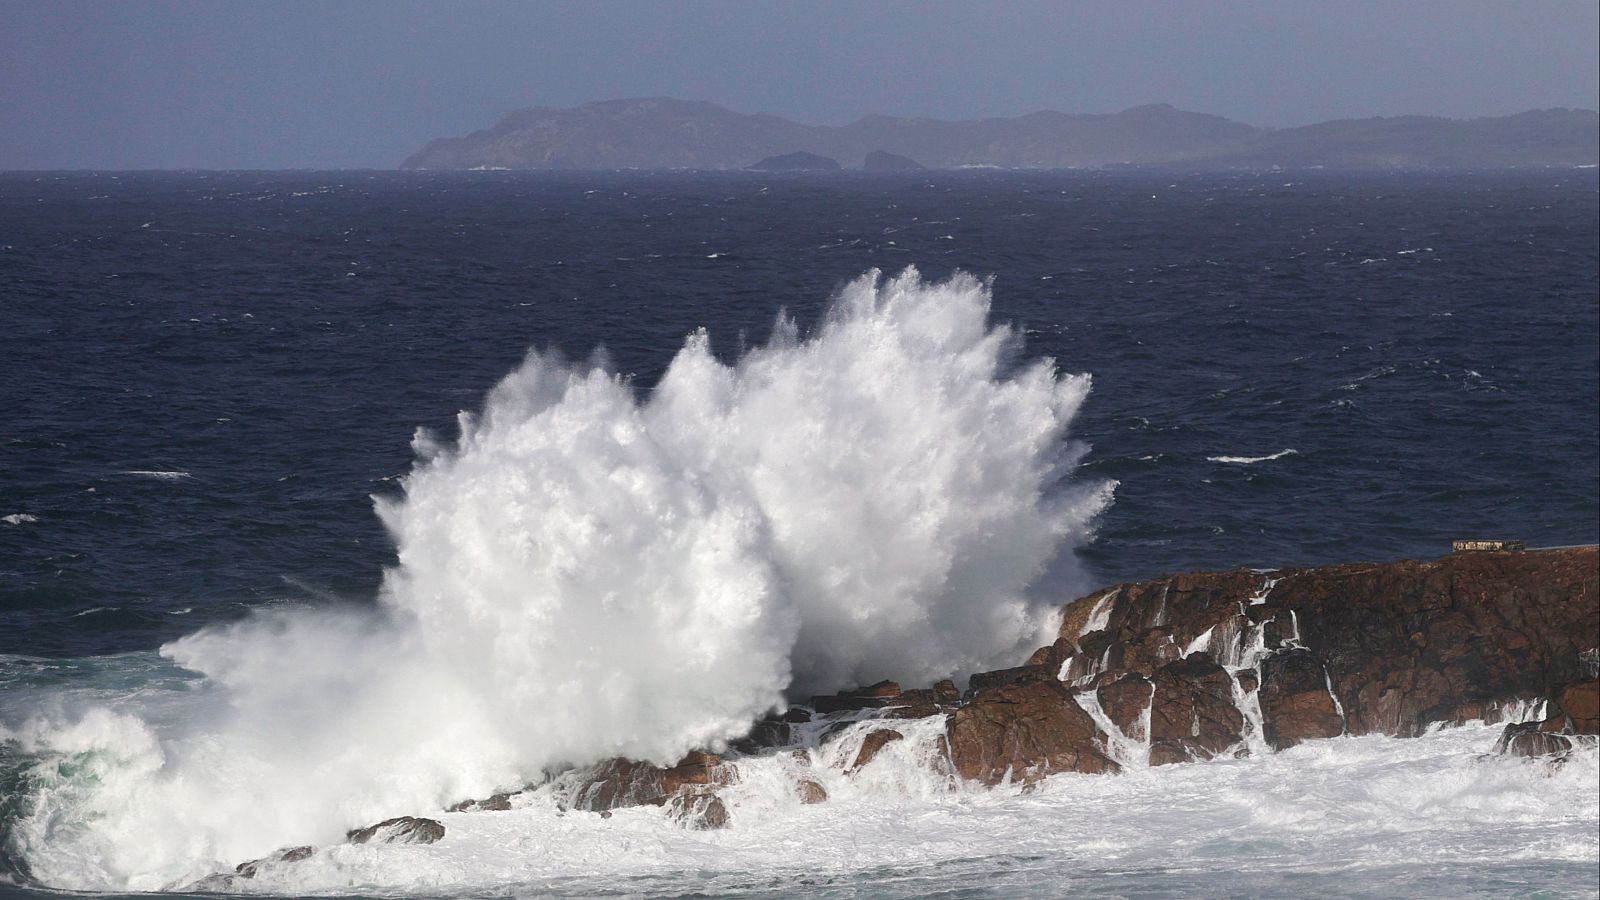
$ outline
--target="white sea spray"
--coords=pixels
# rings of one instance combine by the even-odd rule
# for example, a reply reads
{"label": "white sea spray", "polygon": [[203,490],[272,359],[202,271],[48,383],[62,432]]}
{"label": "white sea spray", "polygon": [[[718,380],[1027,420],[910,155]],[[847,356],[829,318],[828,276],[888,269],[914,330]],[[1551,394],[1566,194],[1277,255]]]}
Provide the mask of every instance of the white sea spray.
{"label": "white sea spray", "polygon": [[1112,485],[1066,482],[1084,449],[1067,441],[1067,426],[1090,388],[1087,376],[1059,376],[1051,360],[1019,363],[1017,335],[988,323],[989,287],[968,275],[930,284],[911,270],[886,281],[874,272],[847,287],[814,335],[781,318],[770,341],[729,364],[715,358],[706,332],[692,335],[648,398],[616,374],[533,355],[491,392],[481,414],[463,414],[453,443],[420,433],[403,497],[377,501],[398,548],[398,565],[387,572],[377,611],[287,609],[185,637],[162,653],[207,678],[189,714],[159,730],[127,712],[41,718],[31,725],[30,752],[40,755],[27,810],[13,824],[6,849],[46,885],[85,889],[169,889],[284,845],[337,843],[346,828],[537,779],[546,769],[618,755],[669,763],[690,748],[732,739],[789,693],[828,690],[887,677],[912,683],[1012,662],[1050,624],[1046,606],[1026,593],[1044,569],[1071,580],[1059,554],[1084,540]]}

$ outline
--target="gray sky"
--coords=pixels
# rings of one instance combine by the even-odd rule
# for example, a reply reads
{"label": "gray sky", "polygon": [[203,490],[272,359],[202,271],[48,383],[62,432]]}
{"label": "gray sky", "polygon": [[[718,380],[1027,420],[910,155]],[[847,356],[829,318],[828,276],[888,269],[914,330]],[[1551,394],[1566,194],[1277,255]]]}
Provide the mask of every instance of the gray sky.
{"label": "gray sky", "polygon": [[767,112],[807,122],[840,124],[871,112],[951,118],[1014,115],[1037,109],[1104,113],[1154,101],[1273,127],[1337,118],[1414,113],[1467,117],[1555,106],[1600,107],[1600,5],[1593,0],[1412,0],[1404,2],[1215,2],[1211,0],[957,3],[849,2],[436,2],[345,0],[238,2],[0,0],[0,168],[214,168],[391,167],[431,138],[466,133],[522,106],[568,106],[599,99],[662,95],[714,101],[741,112]]}

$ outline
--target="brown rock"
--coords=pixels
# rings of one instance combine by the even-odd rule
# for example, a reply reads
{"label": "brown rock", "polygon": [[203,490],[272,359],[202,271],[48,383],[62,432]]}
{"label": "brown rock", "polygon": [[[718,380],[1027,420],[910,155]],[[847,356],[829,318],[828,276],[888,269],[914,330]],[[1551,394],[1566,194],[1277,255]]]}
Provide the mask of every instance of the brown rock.
{"label": "brown rock", "polygon": [[663,770],[656,766],[620,758],[616,758],[596,764],[582,773],[568,800],[568,804],[573,809],[596,812],[618,808],[645,805],[658,805],[666,801],[668,794],[663,784]]}
{"label": "brown rock", "polygon": [[722,762],[719,756],[702,751],[692,751],[675,765],[665,769],[649,764],[619,758],[608,760],[591,767],[582,774],[567,800],[572,809],[595,812],[626,807],[664,804],[684,786],[721,785],[733,783],[738,776],[734,766]]}
{"label": "brown rock", "polygon": [[[1068,674],[1072,679],[1101,673],[1150,675],[1211,629],[1211,655],[1230,662],[1252,630],[1261,625],[1269,649],[1306,648],[1322,663],[1343,708],[1348,734],[1420,735],[1431,725],[1522,698],[1550,695],[1551,687],[1596,678],[1582,654],[1594,649],[1600,626],[1600,553],[1593,546],[1561,550],[1453,555],[1436,560],[1287,569],[1266,574],[1244,570],[1186,574],[1108,589],[1065,606],[1059,638],[1077,643]],[[1104,619],[1105,627],[1083,634],[1091,618]],[[1043,647],[1032,661],[1041,663],[1051,652]],[[1314,733],[1330,732],[1325,718]],[[1240,687],[1250,691],[1250,680],[1240,677]]]}
{"label": "brown rock", "polygon": [[899,685],[894,682],[885,680],[869,686],[841,692],[835,695],[811,697],[810,706],[819,713],[826,714],[838,712],[882,707],[901,693]]}
{"label": "brown rock", "polygon": [[993,689],[1008,685],[1048,680],[1056,681],[1056,672],[1044,665],[1025,665],[1017,667],[974,674],[970,677],[968,695],[974,695],[979,692]]}
{"label": "brown rock", "polygon": [[1282,750],[1306,740],[1338,736],[1344,732],[1344,723],[1327,688],[1327,676],[1321,662],[1307,649],[1289,649],[1268,656],[1262,663],[1262,680],[1259,693],[1263,719],[1263,738],[1275,749]]}
{"label": "brown rock", "polygon": [[879,729],[871,732],[866,736],[855,759],[847,771],[854,773],[872,761],[884,747],[893,742],[902,740],[904,735],[898,731],[891,729]]}
{"label": "brown rock", "polygon": [[[1151,712],[1151,742],[1164,742],[1183,749],[1191,759],[1205,759],[1217,756],[1242,740],[1244,719],[1232,700],[1232,680],[1228,673],[1206,653],[1195,653],[1182,660],[1168,664],[1155,672]],[[1152,757],[1152,765],[1160,764]]]}
{"label": "brown rock", "polygon": [[953,705],[959,703],[961,699],[961,694],[951,679],[943,679],[935,684],[932,689],[937,702],[942,705]]}
{"label": "brown rock", "polygon": [[465,800],[457,803],[447,808],[446,812],[485,811],[506,811],[511,809],[510,798],[521,792],[508,792],[495,794],[485,800]]}
{"label": "brown rock", "polygon": [[386,843],[431,844],[441,839],[445,833],[445,827],[436,820],[404,816],[386,820],[365,828],[352,830],[347,833],[347,842],[353,844],[363,844],[371,842]]}
{"label": "brown rock", "polygon": [[801,778],[795,783],[796,792],[802,804],[810,805],[824,802],[829,798],[826,790],[819,782],[811,778]]}
{"label": "brown rock", "polygon": [[1187,763],[1195,760],[1187,746],[1179,742],[1168,740],[1158,740],[1151,743],[1149,757],[1149,765],[1153,767],[1165,765]]}
{"label": "brown rock", "polygon": [[1585,734],[1600,734],[1600,679],[1566,685],[1557,692],[1556,703],[1561,713],[1571,720],[1571,728],[1574,733]]}
{"label": "brown rock", "polygon": [[1548,733],[1539,729],[1540,723],[1534,722],[1508,724],[1503,731],[1495,749],[1502,754],[1534,758],[1565,754],[1572,746],[1571,741],[1559,734]]}
{"label": "brown rock", "polygon": [[1096,696],[1107,716],[1126,737],[1137,740],[1146,740],[1149,736],[1143,733],[1143,716],[1152,699],[1153,684],[1138,674],[1129,674],[1113,680],[1109,679],[1096,688]]}
{"label": "brown rock", "polygon": [[733,766],[722,763],[720,756],[702,751],[691,751],[676,765],[662,772],[661,781],[663,791],[670,795],[686,785],[724,785],[734,783],[737,779],[737,772]]}
{"label": "brown rock", "polygon": [[943,710],[937,694],[933,689],[918,689],[903,692],[893,700],[886,713],[889,718],[909,719],[922,718],[939,714]]}
{"label": "brown rock", "polygon": [[1009,774],[1017,781],[1032,781],[1055,772],[1116,772],[1119,766],[1100,751],[1105,737],[1060,681],[1052,679],[1007,685],[983,692],[951,716],[946,731],[951,761],[960,777],[994,786]]}
{"label": "brown rock", "polygon": [[1251,693],[1257,690],[1259,686],[1259,676],[1253,669],[1241,669],[1233,674],[1241,690],[1246,693]]}
{"label": "brown rock", "polygon": [[244,878],[254,878],[262,865],[271,864],[296,862],[309,858],[315,854],[315,848],[310,846],[299,846],[279,850],[265,857],[238,865],[235,870],[238,876]]}
{"label": "brown rock", "polygon": [[715,830],[728,827],[731,819],[723,802],[713,791],[703,788],[686,788],[673,795],[668,810],[668,817],[683,827],[693,830]]}

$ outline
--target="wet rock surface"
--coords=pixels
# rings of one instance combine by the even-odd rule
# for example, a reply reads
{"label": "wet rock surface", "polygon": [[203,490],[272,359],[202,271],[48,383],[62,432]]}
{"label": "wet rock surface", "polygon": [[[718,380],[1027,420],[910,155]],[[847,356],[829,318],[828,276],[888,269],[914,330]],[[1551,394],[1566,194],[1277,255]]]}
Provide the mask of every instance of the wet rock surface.
{"label": "wet rock surface", "polygon": [[828,793],[821,783],[811,778],[802,778],[797,780],[795,786],[796,794],[802,804],[811,805],[825,802],[828,798]]}
{"label": "wet rock surface", "polygon": [[[1275,747],[1336,733],[1332,721],[1342,711],[1342,733],[1416,736],[1432,724],[1476,717],[1505,704],[1547,697],[1559,685],[1594,679],[1582,654],[1600,644],[1600,566],[1594,546],[1546,551],[1457,554],[1436,560],[1276,570],[1190,573],[1107,589],[1067,605],[1056,644],[1035,654],[1036,659],[1077,650],[1062,661],[1073,683],[1132,673],[1149,678],[1163,666],[1202,650],[1233,673],[1247,694],[1259,680],[1264,731],[1271,731]],[[1318,699],[1314,676],[1320,665],[1324,700]]]}
{"label": "wet rock surface", "polygon": [[239,864],[235,870],[235,874],[239,877],[248,879],[256,877],[263,867],[272,865],[298,862],[309,858],[315,854],[316,850],[311,846],[299,846],[280,850],[259,859]]}
{"label": "wet rock surface", "polygon": [[1130,673],[1114,680],[1108,679],[1101,683],[1096,692],[1097,698],[1110,721],[1125,735],[1136,740],[1149,739],[1144,721],[1145,712],[1151,708],[1154,686],[1149,680],[1136,673]]}
{"label": "wet rock surface", "polygon": [[1541,730],[1541,722],[1526,722],[1507,725],[1495,747],[1496,752],[1509,755],[1533,758],[1562,755],[1572,748],[1572,741],[1560,734],[1551,733]]}
{"label": "wet rock surface", "polygon": [[704,789],[687,789],[674,794],[668,806],[668,817],[683,827],[692,830],[716,830],[728,827],[731,821],[726,807],[722,800],[715,792]]}
{"label": "wet rock surface", "polygon": [[1261,682],[1258,692],[1263,720],[1263,737],[1272,748],[1281,750],[1310,739],[1336,737],[1345,732],[1345,720],[1328,688],[1328,675],[1321,661],[1307,649],[1287,649],[1266,657],[1261,664]]}
{"label": "wet rock surface", "polygon": [[979,692],[971,701],[949,717],[946,735],[951,761],[961,778],[994,786],[1009,777],[1014,781],[1032,781],[1055,772],[1101,773],[1118,771],[1120,767],[1102,752],[1105,736],[1059,680],[1009,684]]}
{"label": "wet rock surface", "polygon": [[432,819],[403,816],[386,820],[365,828],[352,830],[347,833],[347,842],[353,844],[379,843],[432,844],[443,838],[446,830],[440,822]]}
{"label": "wet rock surface", "polygon": [[869,733],[863,741],[862,745],[855,758],[847,769],[852,773],[868,765],[888,744],[905,739],[901,732],[891,729],[877,729]]}
{"label": "wet rock surface", "polygon": [[1233,681],[1228,672],[1206,653],[1195,653],[1158,669],[1153,678],[1149,739],[1165,747],[1160,763],[1152,758],[1152,764],[1211,758],[1222,754],[1243,740],[1244,718],[1233,700]]}
{"label": "wet rock surface", "polygon": [[692,751],[674,766],[667,768],[620,758],[605,761],[582,771],[568,796],[567,803],[573,809],[596,812],[626,807],[664,804],[685,786],[728,785],[736,778],[736,770],[723,762],[719,755],[701,751]]}

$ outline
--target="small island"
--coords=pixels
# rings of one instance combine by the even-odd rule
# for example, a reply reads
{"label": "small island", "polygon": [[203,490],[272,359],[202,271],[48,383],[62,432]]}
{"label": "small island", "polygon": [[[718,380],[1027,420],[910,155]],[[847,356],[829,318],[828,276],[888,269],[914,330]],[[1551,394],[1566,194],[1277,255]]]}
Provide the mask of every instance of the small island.
{"label": "small island", "polygon": [[835,159],[804,151],[766,157],[749,167],[753,170],[766,171],[836,171],[842,168]]}
{"label": "small island", "polygon": [[914,159],[885,151],[879,150],[868,153],[863,162],[863,170],[870,172],[899,172],[923,170],[925,167]]}

